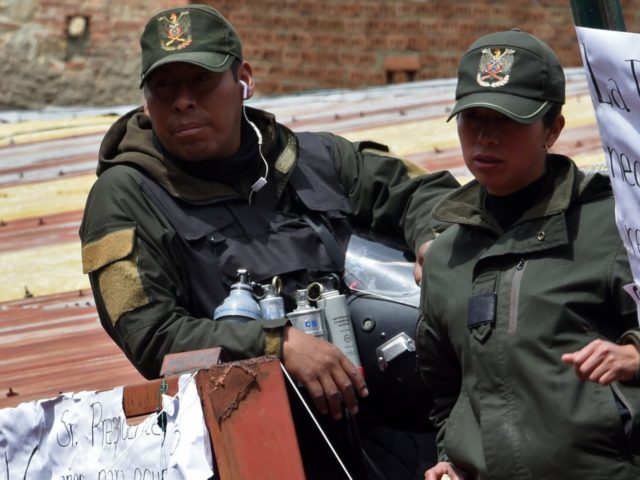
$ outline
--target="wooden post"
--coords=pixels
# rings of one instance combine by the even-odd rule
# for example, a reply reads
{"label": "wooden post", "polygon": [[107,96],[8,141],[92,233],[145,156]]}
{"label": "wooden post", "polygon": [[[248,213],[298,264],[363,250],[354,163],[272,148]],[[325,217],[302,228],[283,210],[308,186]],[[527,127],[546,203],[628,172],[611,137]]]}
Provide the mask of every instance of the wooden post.
{"label": "wooden post", "polygon": [[283,376],[279,360],[274,357],[260,357],[255,359],[218,365],[197,373],[196,379],[208,429],[211,437],[220,480],[300,480],[305,478],[304,470]]}
{"label": "wooden post", "polygon": [[[167,355],[163,363],[162,373],[168,386],[168,394],[177,394],[179,374],[197,371],[195,378],[215,459],[215,478],[221,480],[305,480],[305,475],[280,361],[275,357],[261,357],[237,362],[219,363],[220,356],[224,353],[218,348]],[[162,410],[160,391],[161,380],[154,380],[145,383],[125,386],[123,394],[124,411],[127,417],[138,417]]]}
{"label": "wooden post", "polygon": [[571,0],[571,6],[574,18],[574,22],[576,26],[609,30],[626,31],[624,20],[619,0]]}

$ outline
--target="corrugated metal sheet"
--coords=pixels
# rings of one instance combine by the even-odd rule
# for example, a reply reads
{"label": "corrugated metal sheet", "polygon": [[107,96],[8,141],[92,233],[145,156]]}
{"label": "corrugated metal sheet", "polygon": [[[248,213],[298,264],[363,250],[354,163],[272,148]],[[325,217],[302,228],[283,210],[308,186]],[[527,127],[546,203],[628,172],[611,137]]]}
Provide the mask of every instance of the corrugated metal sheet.
{"label": "corrugated metal sheet", "polygon": [[[86,196],[93,181],[99,141],[116,116],[106,114],[124,112],[124,107],[109,110],[57,109],[40,112],[0,112],[0,316],[0,408],[15,405],[23,401],[53,397],[61,392],[104,389],[143,380],[99,325],[87,279],[81,272],[78,229]],[[453,102],[454,81],[444,80],[399,85],[355,91],[329,91],[251,100],[248,104],[274,112],[279,120],[295,130],[330,131],[354,140],[368,139],[387,144],[395,154],[412,159],[432,170],[449,169],[463,181],[469,177],[460,156],[454,122],[444,122]],[[586,169],[603,167],[603,157],[596,125],[582,70],[568,71],[567,127],[553,150],[570,155]]]}

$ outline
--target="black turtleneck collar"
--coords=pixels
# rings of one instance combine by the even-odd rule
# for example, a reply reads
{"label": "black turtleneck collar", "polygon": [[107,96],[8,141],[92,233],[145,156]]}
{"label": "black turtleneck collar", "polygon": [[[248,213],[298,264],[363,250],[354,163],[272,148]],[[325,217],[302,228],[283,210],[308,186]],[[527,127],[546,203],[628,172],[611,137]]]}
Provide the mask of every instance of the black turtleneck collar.
{"label": "black turtleneck collar", "polygon": [[540,178],[518,191],[509,195],[503,196],[498,196],[487,194],[485,204],[487,209],[493,216],[504,231],[513,225],[522,215],[522,214],[533,206],[539,198],[549,174],[549,168],[546,168],[544,173]]}
{"label": "black turtleneck collar", "polygon": [[263,168],[259,155],[257,138],[255,132],[243,117],[241,124],[241,140],[239,150],[234,154],[227,157],[194,162],[185,161],[175,157],[163,147],[154,134],[154,142],[163,155],[183,171],[189,175],[200,179],[222,183],[232,186],[248,181],[253,182],[258,173],[258,168]]}

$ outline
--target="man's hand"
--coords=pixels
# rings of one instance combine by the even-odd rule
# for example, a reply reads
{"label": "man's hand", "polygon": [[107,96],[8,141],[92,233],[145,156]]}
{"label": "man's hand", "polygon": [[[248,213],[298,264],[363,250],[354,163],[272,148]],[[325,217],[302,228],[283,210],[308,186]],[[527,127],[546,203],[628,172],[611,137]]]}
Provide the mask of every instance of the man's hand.
{"label": "man's hand", "polygon": [[640,353],[634,345],[620,345],[599,339],[593,341],[580,350],[562,355],[561,360],[566,364],[573,365],[577,376],[582,380],[587,380],[604,385],[609,384],[614,381],[625,381],[632,380],[640,367]]}
{"label": "man's hand", "polygon": [[312,398],[319,412],[323,414],[330,413],[335,420],[342,417],[342,408],[341,403],[343,400],[350,413],[356,414],[358,410],[358,403],[356,393],[361,397],[369,396],[365,381],[356,368],[340,350],[332,344],[289,326],[284,328],[283,360],[284,366],[294,379],[302,384]]}
{"label": "man's hand", "polygon": [[427,250],[430,246],[433,240],[430,240],[421,245],[417,252],[415,265],[414,266],[414,277],[417,284],[420,285],[422,280],[422,271],[424,262],[424,258]]}

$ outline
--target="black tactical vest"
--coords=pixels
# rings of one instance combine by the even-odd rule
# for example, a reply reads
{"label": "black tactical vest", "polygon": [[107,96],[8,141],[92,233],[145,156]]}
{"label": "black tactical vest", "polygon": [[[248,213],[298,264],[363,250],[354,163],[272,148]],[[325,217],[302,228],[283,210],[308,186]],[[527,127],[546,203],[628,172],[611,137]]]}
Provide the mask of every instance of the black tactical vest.
{"label": "black tactical vest", "polygon": [[[298,201],[297,210],[306,212],[309,222],[298,213],[276,210],[248,204],[245,199],[217,199],[208,203],[192,203],[173,197],[148,176],[143,177],[142,188],[147,197],[160,209],[176,231],[175,259],[188,292],[188,298],[178,300],[194,316],[212,318],[214,309],[227,297],[231,285],[236,282],[238,268],[247,268],[252,280],[262,284],[269,283],[276,274],[283,280],[285,301],[295,288],[304,288],[311,282],[327,274],[341,271],[351,231],[349,216],[352,211],[336,170],[331,149],[320,137],[312,133],[296,134],[299,148],[298,159],[287,185]],[[322,239],[328,234],[333,240]],[[319,233],[317,225],[323,226]]]}

